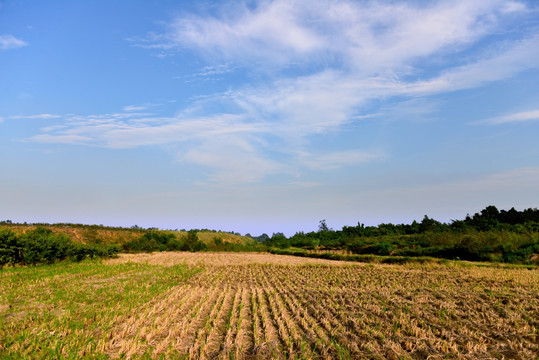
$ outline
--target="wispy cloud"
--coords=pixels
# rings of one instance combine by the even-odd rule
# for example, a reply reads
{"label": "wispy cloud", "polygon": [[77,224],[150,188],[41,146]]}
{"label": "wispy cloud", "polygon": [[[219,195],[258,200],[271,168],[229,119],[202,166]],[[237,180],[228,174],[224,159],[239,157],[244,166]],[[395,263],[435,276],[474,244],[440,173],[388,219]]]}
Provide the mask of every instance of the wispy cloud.
{"label": "wispy cloud", "polygon": [[322,49],[324,43],[317,34],[301,23],[307,18],[308,14],[302,12],[308,9],[304,6],[299,6],[294,2],[277,1],[260,3],[255,9],[250,9],[244,4],[229,7],[228,12],[222,18],[191,16],[178,18],[170,25],[171,31],[164,37],[167,41],[158,43],[163,47],[191,46],[235,60],[242,58],[247,61],[253,57],[265,59],[272,62],[288,62],[289,57],[309,53],[313,51]]}
{"label": "wispy cloud", "polygon": [[[142,146],[161,146],[174,145],[176,161],[196,164],[210,168],[209,180],[217,182],[237,182],[241,183],[256,181],[269,174],[282,171],[283,166],[264,157],[259,146],[258,136],[268,131],[263,125],[246,123],[241,115],[223,115],[211,117],[187,118],[181,115],[177,117],[157,117],[142,113],[125,112],[99,115],[70,115],[63,118],[63,125],[43,127],[41,133],[26,140],[36,142],[87,145],[118,149],[136,148]],[[42,116],[34,115],[25,118],[42,118]]]}
{"label": "wispy cloud", "polygon": [[60,115],[52,114],[48,114],[44,113],[46,114],[26,115],[16,115],[8,117],[11,119],[58,119],[63,117]]}
{"label": "wispy cloud", "polygon": [[[424,118],[435,112],[436,104],[430,96],[476,87],[509,78],[523,71],[539,67],[539,36],[532,30],[524,31],[519,39],[506,39],[502,42],[480,42],[485,38],[504,31],[530,11],[523,2],[503,0],[482,1],[386,2],[275,0],[250,3],[228,3],[218,8],[214,15],[190,14],[180,16],[168,24],[167,31],[129,40],[140,46],[161,51],[193,51],[206,61],[206,65],[190,77],[198,79],[212,78],[234,71],[242,71],[253,76],[244,83],[235,83],[224,93],[210,94],[179,111],[177,116],[161,117],[148,113],[146,105],[126,105],[121,113],[63,117],[65,127],[43,129],[42,133],[33,137],[33,141],[75,143],[114,148],[174,145],[176,159],[181,162],[190,162],[210,169],[208,178],[212,181],[256,182],[268,175],[282,173],[292,174],[297,167],[313,170],[331,169],[378,161],[389,156],[383,149],[335,149],[330,152],[316,151],[311,141],[313,136],[340,131],[345,125],[371,115],[369,105],[395,99],[391,105],[381,106],[381,113],[391,117],[392,111],[406,118]],[[497,119],[501,122],[532,120],[527,114]],[[431,105],[419,109],[425,102]]]}
{"label": "wispy cloud", "polygon": [[511,13],[528,11],[529,10],[526,4],[514,1],[510,1],[510,2],[505,3],[502,7],[500,11],[503,13]]}
{"label": "wispy cloud", "polygon": [[[489,82],[503,80],[527,69],[539,67],[539,37],[533,36],[491,48],[486,48],[472,57],[466,57],[450,66],[442,58],[449,57],[455,62],[455,56],[482,38],[496,32],[501,23],[511,20],[515,13],[526,13],[527,7],[520,2],[500,0],[485,2],[456,1],[451,3],[435,2],[427,6],[409,2],[376,2],[360,3],[348,1],[289,1],[258,2],[252,7],[240,5],[224,7],[219,17],[183,16],[171,23],[169,32],[158,37],[153,34],[153,40],[173,48],[191,48],[203,54],[211,53],[213,60],[235,62],[253,70],[267,65],[273,69],[280,64],[286,72],[289,67],[308,68],[304,75],[292,77],[278,71],[264,84],[233,89],[229,94],[232,101],[257,118],[271,118],[276,124],[293,122],[298,130],[309,133],[335,129],[361,114],[361,107],[370,101],[397,96],[427,96],[481,86]],[[431,56],[438,70],[432,75],[426,76],[421,73],[421,65],[428,63]],[[278,36],[281,32],[292,35]]]}
{"label": "wispy cloud", "polygon": [[287,172],[287,164],[275,161],[264,156],[248,139],[243,136],[229,136],[225,137],[208,139],[198,146],[193,146],[188,149],[186,153],[178,157],[178,160],[185,161],[204,166],[213,170],[207,179],[211,182],[222,184],[237,184],[257,182],[267,175]]}
{"label": "wispy cloud", "polygon": [[431,79],[402,84],[404,94],[417,95],[428,95],[477,87],[489,82],[497,81],[509,78],[517,73],[534,68],[539,68],[539,36],[537,35],[526,39],[521,40],[506,46],[494,54],[491,54],[472,63],[445,70],[438,76]]}
{"label": "wispy cloud", "polygon": [[229,64],[219,64],[221,65],[210,66],[206,66],[201,69],[200,72],[196,73],[195,76],[204,77],[218,75],[224,74],[233,71],[233,67]]}
{"label": "wispy cloud", "polygon": [[36,135],[29,139],[36,142],[45,143],[63,144],[86,145],[91,145],[93,139],[90,137],[73,134],[66,134],[58,133],[54,134],[48,133]]}
{"label": "wispy cloud", "polygon": [[6,50],[20,48],[28,45],[26,42],[11,35],[0,35],[0,50]]}
{"label": "wispy cloud", "polygon": [[198,72],[185,76],[177,76],[173,78],[177,79],[181,79],[188,83],[203,81],[203,82],[214,81],[219,81],[223,80],[225,75],[232,73],[239,67],[226,63],[224,64],[210,65],[202,67]]}
{"label": "wispy cloud", "polygon": [[262,63],[271,65],[280,64],[287,66],[301,60],[304,67],[329,62],[333,65],[341,64],[362,72],[374,72],[384,69],[404,71],[412,62],[440,51],[451,53],[458,50],[494,30],[500,18],[514,12],[525,10],[525,5],[513,1],[495,0],[487,2],[456,1],[452,2],[434,2],[428,5],[411,2],[372,2],[332,1],[293,1],[278,0],[266,2],[257,2],[255,6],[239,5],[224,7],[219,17],[212,17],[191,15],[180,17],[171,23],[167,33],[159,35],[152,33],[143,42],[164,48],[181,48],[188,47],[236,62],[252,63],[255,58],[257,67]]}
{"label": "wispy cloud", "polygon": [[123,110],[127,112],[140,111],[146,110],[148,107],[149,106],[139,105],[130,105],[128,106],[124,106]]}
{"label": "wispy cloud", "polygon": [[533,121],[539,121],[539,110],[530,110],[532,111],[527,111],[515,113],[503,116],[493,118],[482,121],[479,123],[494,124],[500,124],[515,123]]}
{"label": "wispy cloud", "polygon": [[[348,151],[331,154],[311,155],[300,147],[286,146],[276,149],[274,140],[283,141],[294,128],[286,128],[286,123],[278,127],[273,127],[263,121],[253,122],[247,116],[226,114],[209,117],[188,117],[181,115],[174,117],[153,117],[143,113],[127,113],[120,113],[82,116],[78,115],[70,115],[64,118],[61,125],[43,127],[41,133],[26,140],[35,142],[86,145],[118,149],[125,149],[146,146],[173,146],[175,159],[179,162],[193,163],[210,169],[207,180],[218,183],[236,183],[255,182],[271,174],[293,174],[298,167],[322,170],[378,160],[384,156],[379,153],[370,153],[366,151]],[[279,161],[268,155],[268,151],[278,155]],[[38,116],[26,116],[33,119]]]}

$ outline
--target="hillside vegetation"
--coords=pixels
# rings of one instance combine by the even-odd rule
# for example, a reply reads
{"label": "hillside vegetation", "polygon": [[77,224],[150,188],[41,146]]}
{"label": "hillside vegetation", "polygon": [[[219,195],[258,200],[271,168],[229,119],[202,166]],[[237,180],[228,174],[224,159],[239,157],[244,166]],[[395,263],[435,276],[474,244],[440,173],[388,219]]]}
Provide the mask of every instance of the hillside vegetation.
{"label": "hillside vegetation", "polygon": [[71,224],[14,224],[7,221],[0,223],[0,267],[7,264],[31,264],[50,263],[67,259],[77,261],[88,258],[105,257],[110,257],[120,252],[186,251],[259,251],[266,248],[251,238],[231,233],[203,230],[176,231],[152,229],[108,227],[93,225]]}
{"label": "hillside vegetation", "polygon": [[[68,259],[81,260],[87,258],[112,256],[118,252],[132,253],[166,251],[270,251],[274,253],[339,260],[347,260],[365,262],[385,262],[430,261],[434,258],[442,259],[534,264],[539,264],[539,209],[499,211],[495,206],[489,206],[480,212],[461,220],[454,220],[449,224],[439,222],[425,215],[421,222],[414,221],[410,224],[381,224],[377,226],[366,226],[360,223],[356,226],[345,226],[340,230],[332,230],[323,219],[317,232],[299,232],[289,238],[281,233],[275,233],[270,237],[264,234],[258,237],[242,236],[236,233],[207,230],[160,230],[155,228],[145,229],[136,226],[128,228],[75,224],[15,224],[9,221],[0,222],[0,265],[15,263],[31,264]],[[36,255],[43,253],[47,256]]]}
{"label": "hillside vegetation", "polygon": [[[50,229],[54,233],[63,235],[75,243],[90,244],[108,244],[121,246],[126,243],[137,240],[149,231],[155,231],[160,233],[173,234],[177,239],[186,238],[188,233],[186,230],[161,230],[153,228],[146,229],[136,226],[128,228],[120,227],[111,227],[99,225],[94,225],[63,223],[50,224],[44,223],[21,224],[8,221],[0,221],[0,228],[8,229],[12,230],[15,234],[22,234],[40,228]],[[252,238],[229,232],[225,232],[204,229],[196,231],[199,240],[209,246],[216,238],[221,240],[226,243],[237,244],[252,244]]]}

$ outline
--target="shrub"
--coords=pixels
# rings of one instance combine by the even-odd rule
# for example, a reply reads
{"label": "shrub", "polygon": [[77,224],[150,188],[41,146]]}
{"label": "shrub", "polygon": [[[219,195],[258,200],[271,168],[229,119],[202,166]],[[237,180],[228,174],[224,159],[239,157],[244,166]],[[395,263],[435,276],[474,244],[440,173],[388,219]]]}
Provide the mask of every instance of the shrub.
{"label": "shrub", "polygon": [[44,263],[51,263],[67,259],[75,261],[80,261],[87,258],[106,257],[112,257],[120,251],[116,245],[99,245],[95,244],[89,245],[73,243],[65,236],[61,234],[54,234],[51,229],[38,228],[19,236],[10,230],[6,230],[0,229],[0,267],[7,264],[16,264],[20,263],[34,265]]}
{"label": "shrub", "polygon": [[21,262],[22,258],[22,253],[23,247],[18,238],[12,230],[6,229],[0,229],[0,267],[6,264],[12,264]]}
{"label": "shrub", "polygon": [[348,250],[355,254],[360,254],[362,250],[365,245],[365,242],[360,238],[353,238],[346,246],[347,250]]}
{"label": "shrub", "polygon": [[70,250],[70,242],[68,238],[61,234],[56,235],[49,229],[37,228],[24,234],[23,234],[21,238],[23,246],[23,252],[22,261],[27,264],[49,263],[64,259],[67,257]]}
{"label": "shrub", "polygon": [[222,238],[218,236],[215,236],[213,237],[214,245],[217,247],[221,246],[223,244],[223,240]]}

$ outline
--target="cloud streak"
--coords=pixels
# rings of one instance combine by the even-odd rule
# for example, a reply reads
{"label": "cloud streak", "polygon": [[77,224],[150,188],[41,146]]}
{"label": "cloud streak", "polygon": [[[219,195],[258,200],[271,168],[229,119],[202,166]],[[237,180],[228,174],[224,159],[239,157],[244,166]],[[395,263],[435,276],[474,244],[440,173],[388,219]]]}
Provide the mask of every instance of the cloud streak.
{"label": "cloud streak", "polygon": [[13,36],[14,35],[0,35],[0,50],[7,50],[19,48],[24,47],[28,45],[26,42]]}
{"label": "cloud streak", "polygon": [[518,123],[522,122],[539,121],[539,110],[534,110],[530,111],[527,111],[515,113],[508,115],[497,117],[482,121],[482,123],[493,124],[497,125],[499,124]]}
{"label": "cloud streak", "polygon": [[37,114],[35,115],[16,115],[8,117],[11,119],[58,119],[63,117],[61,115],[49,114]]}
{"label": "cloud streak", "polygon": [[522,3],[499,0],[485,2],[456,1],[452,2],[437,2],[427,5],[411,2],[400,2],[304,1],[275,1],[255,3],[254,7],[239,5],[224,7],[220,17],[190,15],[178,18],[170,24],[170,32],[157,38],[155,34],[147,40],[163,47],[190,47],[237,61],[241,59],[248,62],[254,59],[263,63],[288,65],[299,60],[307,64],[330,60],[360,71],[375,71],[386,68],[402,68],[405,63],[441,51],[451,52],[473,42],[494,29],[501,17],[510,13],[527,11]]}
{"label": "cloud streak", "polygon": [[[176,161],[193,163],[210,169],[209,181],[255,182],[274,174],[293,174],[295,167],[320,171],[378,161],[390,156],[381,149],[342,148],[321,154],[313,145],[312,138],[319,135],[342,131],[344,125],[359,121],[371,114],[366,110],[371,105],[393,99],[401,117],[424,117],[435,110],[432,105],[428,111],[419,111],[413,105],[435,95],[473,88],[509,78],[523,71],[539,68],[539,36],[530,31],[518,38],[483,46],[477,45],[484,39],[502,32],[531,11],[523,2],[500,0],[476,2],[464,0],[428,2],[379,2],[276,0],[251,3],[230,3],[220,6],[215,14],[184,14],[169,23],[165,33],[152,33],[143,38],[129,40],[145,48],[172,51],[192,51],[207,62],[192,78],[205,78],[242,71],[258,80],[235,85],[224,92],[206,96],[203,107],[195,101],[174,116],[162,117],[147,111],[149,106],[125,106],[122,113],[85,116],[65,116],[63,127],[45,128],[30,140],[47,143],[55,142],[117,148],[174,145]],[[491,123],[535,120],[537,115],[533,112],[498,118]],[[19,116],[19,118],[47,118],[43,115]],[[478,50],[470,51],[475,44]]]}
{"label": "cloud streak", "polygon": [[[293,128],[275,127],[262,121],[256,122],[248,121],[248,116],[226,114],[209,117],[188,117],[181,115],[174,117],[151,117],[146,113],[125,113],[82,116],[67,116],[60,125],[42,128],[42,133],[26,140],[49,144],[53,143],[95,146],[116,149],[126,149],[144,146],[166,146],[173,145],[176,161],[199,165],[211,169],[208,179],[210,182],[231,184],[235,183],[256,182],[271,174],[287,174],[292,175],[297,167],[301,167],[320,170],[330,169],[353,164],[359,164],[380,159],[381,155],[359,150],[314,156],[296,147],[284,147],[278,150],[268,138],[282,139]],[[279,155],[282,159],[278,161],[267,155],[268,150]],[[28,116],[28,118],[35,118],[40,116]]]}

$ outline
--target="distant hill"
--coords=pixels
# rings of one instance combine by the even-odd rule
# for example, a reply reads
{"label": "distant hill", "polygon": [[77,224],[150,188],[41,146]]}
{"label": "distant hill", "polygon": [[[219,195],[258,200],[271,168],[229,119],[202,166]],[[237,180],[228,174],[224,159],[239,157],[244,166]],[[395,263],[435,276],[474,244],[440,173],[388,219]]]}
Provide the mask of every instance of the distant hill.
{"label": "distant hill", "polygon": [[[40,223],[28,224],[13,223],[9,221],[1,221],[0,228],[6,228],[10,229],[17,234],[21,234],[35,229],[39,227],[49,229],[56,234],[62,234],[66,236],[74,242],[86,244],[111,244],[122,245],[128,242],[139,239],[148,231],[156,231],[174,235],[179,240],[187,237],[187,231],[183,230],[179,231],[173,230],[161,230],[153,228],[145,229],[138,227],[127,228],[119,227],[110,227],[98,225],[72,224],[67,223],[53,224]],[[257,242],[250,237],[240,235],[227,232],[209,230],[205,229],[197,232],[198,239],[207,245],[212,245],[217,240],[218,242],[243,245],[251,245]]]}

